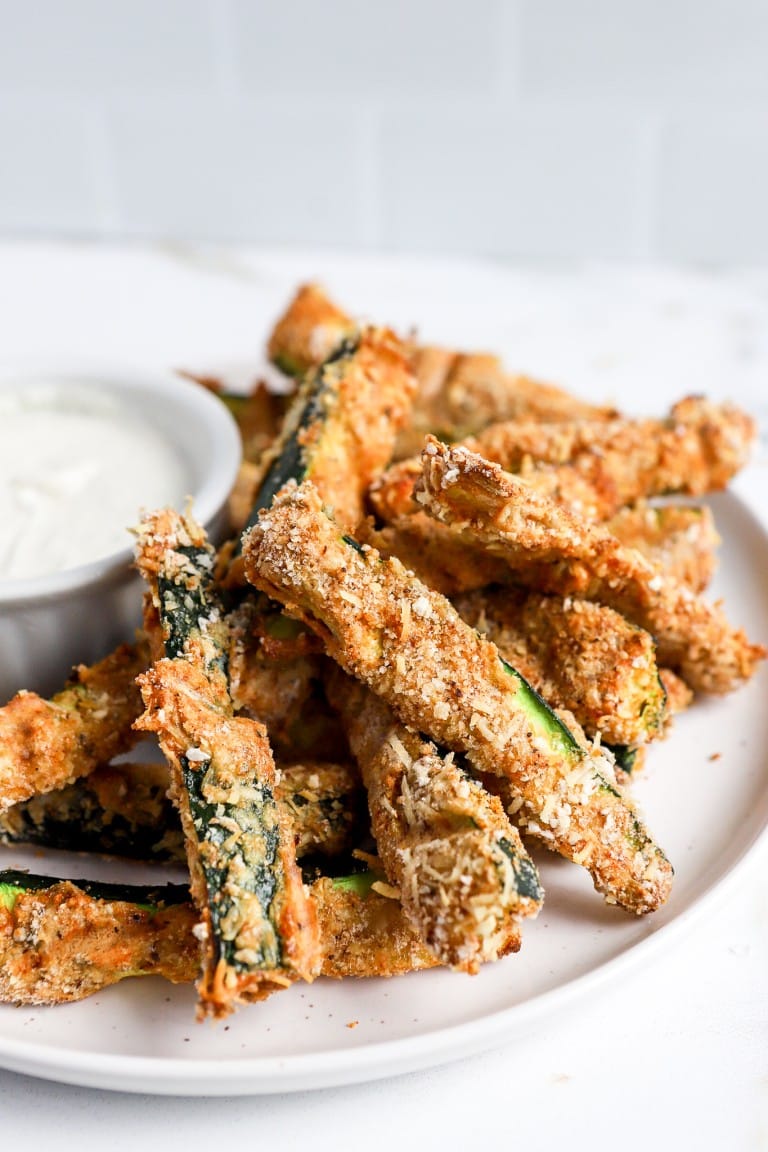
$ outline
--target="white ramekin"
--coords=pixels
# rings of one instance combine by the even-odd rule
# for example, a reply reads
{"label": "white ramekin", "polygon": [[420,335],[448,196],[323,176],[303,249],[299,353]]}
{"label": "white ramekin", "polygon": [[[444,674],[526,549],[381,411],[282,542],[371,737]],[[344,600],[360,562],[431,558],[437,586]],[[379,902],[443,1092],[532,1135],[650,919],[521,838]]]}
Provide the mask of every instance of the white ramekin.
{"label": "white ramekin", "polygon": [[[133,556],[129,542],[125,548],[103,559],[53,574],[29,579],[0,580],[0,705],[21,688],[48,694],[63,683],[73,665],[92,662],[107,654],[119,641],[132,639],[140,618],[142,582],[132,566]],[[0,364],[0,394],[46,384],[81,390],[92,387],[134,408],[175,446],[188,471],[194,515],[205,525],[212,539],[217,540],[226,526],[226,500],[235,479],[242,454],[237,426],[224,405],[204,388],[169,373],[152,374],[99,366],[17,366]],[[136,523],[142,510],[136,509]]]}

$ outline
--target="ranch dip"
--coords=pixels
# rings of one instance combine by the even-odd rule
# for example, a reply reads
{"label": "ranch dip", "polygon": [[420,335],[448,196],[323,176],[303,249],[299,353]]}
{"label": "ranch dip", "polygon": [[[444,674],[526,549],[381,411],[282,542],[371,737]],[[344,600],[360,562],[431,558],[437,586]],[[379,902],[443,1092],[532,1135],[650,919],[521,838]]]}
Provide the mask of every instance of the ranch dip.
{"label": "ranch dip", "polygon": [[104,558],[131,545],[128,529],[137,524],[142,511],[168,504],[181,506],[189,489],[190,477],[178,450],[132,406],[116,397],[75,385],[27,385],[15,393],[0,392],[0,579],[20,579],[44,576]]}

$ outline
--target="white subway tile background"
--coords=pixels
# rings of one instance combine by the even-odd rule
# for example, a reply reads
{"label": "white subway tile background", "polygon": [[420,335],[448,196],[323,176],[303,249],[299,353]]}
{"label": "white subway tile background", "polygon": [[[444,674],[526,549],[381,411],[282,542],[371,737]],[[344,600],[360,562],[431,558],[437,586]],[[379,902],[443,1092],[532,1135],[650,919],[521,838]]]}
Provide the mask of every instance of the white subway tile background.
{"label": "white subway tile background", "polygon": [[524,259],[678,260],[701,264],[760,264],[768,262],[768,2],[762,0],[315,0],[0,0],[0,235],[225,240],[369,250],[442,252]]}

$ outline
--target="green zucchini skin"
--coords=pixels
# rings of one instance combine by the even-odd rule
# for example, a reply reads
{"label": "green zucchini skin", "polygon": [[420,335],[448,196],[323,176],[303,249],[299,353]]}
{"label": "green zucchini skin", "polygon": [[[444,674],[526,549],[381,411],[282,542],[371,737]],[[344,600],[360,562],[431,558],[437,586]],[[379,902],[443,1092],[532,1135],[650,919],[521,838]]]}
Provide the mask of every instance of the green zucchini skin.
{"label": "green zucchini skin", "polygon": [[270,506],[275,495],[292,479],[298,484],[307,476],[311,463],[312,452],[303,441],[303,436],[314,424],[325,422],[336,391],[336,377],[327,371],[333,364],[343,368],[342,361],[352,361],[358,347],[358,340],[350,338],[343,340],[318,368],[308,373],[286,417],[283,432],[272,460],[261,482],[245,531],[258,521],[259,512]]}
{"label": "green zucchini skin", "polygon": [[636,746],[622,745],[606,745],[613,754],[618,769],[627,774],[631,775],[637,763],[640,752],[640,748]]}
{"label": "green zucchini skin", "polygon": [[[15,806],[0,816],[0,845],[28,844],[68,851],[92,853],[145,861],[186,863],[182,830],[177,811],[167,796],[168,778],[159,766],[126,764],[107,766],[61,790],[42,795]],[[349,848],[362,828],[362,792],[357,777],[344,765],[320,764],[309,770],[296,765],[283,768],[278,794],[291,813],[297,840],[297,859],[310,853],[334,855]],[[313,775],[315,768],[319,774],[310,788],[305,777]]]}
{"label": "green zucchini skin", "polygon": [[[159,909],[189,902],[191,898],[188,886],[183,884],[169,884],[157,886],[112,883],[65,877],[53,877],[17,869],[0,870],[0,905],[12,910],[16,897],[24,893],[47,891],[64,882],[71,884],[86,895],[95,900],[133,904],[142,909]],[[331,877],[332,886],[342,891],[348,890],[367,895],[375,881],[384,879],[383,874],[368,869],[361,871],[354,871]],[[315,878],[321,873],[317,868]],[[345,866],[351,867],[348,859]]]}
{"label": "green zucchini skin", "polygon": [[319,964],[315,917],[300,881],[290,819],[275,795],[275,769],[264,726],[234,715],[227,670],[232,630],[214,578],[214,552],[198,525],[167,510],[146,519],[139,532],[138,565],[150,584],[164,640],[166,659],[159,661],[140,679],[146,711],[137,726],[157,734],[171,769],[171,796],[180,811],[194,896],[204,920],[203,971],[199,985],[201,1015],[226,1016],[239,1001],[259,999],[299,978],[312,978]]}
{"label": "green zucchini skin", "polygon": [[176,809],[167,796],[168,776],[160,765],[140,764],[108,765],[62,789],[41,795],[16,805],[0,816],[0,844],[32,844],[62,850],[95,853],[138,860],[185,861],[182,832]]}
{"label": "green zucchini skin", "polygon": [[45,891],[65,881],[71,884],[90,897],[97,900],[135,904],[145,910],[149,908],[159,909],[168,906],[182,904],[190,899],[189,886],[172,884],[157,886],[143,886],[39,875],[20,870],[9,869],[0,871],[0,903],[11,909],[14,894]]}

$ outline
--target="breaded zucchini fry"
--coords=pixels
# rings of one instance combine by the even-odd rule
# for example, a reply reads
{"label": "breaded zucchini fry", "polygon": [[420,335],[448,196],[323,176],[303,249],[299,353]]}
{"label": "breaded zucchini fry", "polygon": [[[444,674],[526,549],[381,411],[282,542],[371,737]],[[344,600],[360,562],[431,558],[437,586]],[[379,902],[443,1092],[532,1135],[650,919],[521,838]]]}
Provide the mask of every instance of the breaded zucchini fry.
{"label": "breaded zucchini fry", "polygon": [[[497,357],[485,353],[467,354],[430,346],[411,346],[412,365],[418,381],[418,392],[409,421],[399,435],[394,453],[396,460],[420,452],[426,432],[436,432],[450,441],[469,435],[493,421],[517,419],[545,420],[588,419],[598,420],[614,415],[614,410],[590,405],[553,386],[526,377],[506,374]],[[318,285],[302,285],[275,327],[269,341],[268,354],[277,367],[291,376],[301,376],[333,354],[344,341],[354,339],[357,329],[355,322],[327,298]]]}
{"label": "breaded zucchini fry", "polygon": [[[160,861],[186,861],[186,853],[177,810],[168,798],[169,776],[166,764],[118,763],[100,767],[74,784],[14,806],[0,817],[0,844],[34,844],[51,848]],[[361,831],[364,800],[359,774],[352,765],[310,761],[281,767],[275,793],[291,814],[298,858],[313,853],[333,856],[352,848]]]}
{"label": "breaded zucchini fry", "polygon": [[319,367],[307,376],[285,420],[283,432],[266,465],[251,521],[289,479],[311,478],[341,525],[353,530],[364,516],[364,496],[371,482],[390,458],[396,434],[408,415],[416,387],[403,344],[387,329],[367,328],[338,346]]}
{"label": "breaded zucchini fry", "polygon": [[309,283],[300,286],[285,312],[278,320],[270,336],[267,350],[270,360],[289,377],[301,377],[327,359],[342,342],[355,336],[356,328],[354,321],[330,301],[318,285]]}
{"label": "breaded zucchini fry", "polygon": [[[321,877],[312,884],[311,892],[316,903],[321,940],[322,960],[321,975],[334,978],[355,977],[388,977],[435,967],[438,961],[425,946],[404,914],[400,900],[379,894],[376,889],[381,886],[381,877],[373,872],[337,878]],[[516,939],[510,938],[508,951],[519,951],[519,932]]]}
{"label": "breaded zucchini fry", "polygon": [[0,818],[0,843],[11,844],[26,843],[67,850],[98,853],[142,860],[185,860],[185,852],[177,812],[166,794],[170,783],[166,764],[117,763],[100,766],[85,777],[64,788],[34,797],[9,809]]}
{"label": "breaded zucchini fry", "polygon": [[285,490],[244,539],[243,551],[247,578],[322,635],[328,651],[344,669],[385,699],[403,723],[428,735],[440,745],[465,754],[475,769],[507,776],[521,801],[517,821],[538,832],[552,848],[587,867],[598,890],[610,900],[640,914],[658,907],[668,895],[672,869],[615,785],[612,760],[598,749],[585,750],[516,671],[500,659],[497,649],[462,621],[449,602],[414,578],[396,559],[385,560],[343,535],[326,513],[312,484]]}
{"label": "breaded zucchini fry", "polygon": [[104,659],[91,667],[79,666],[66,686],[48,701],[31,692],[20,692],[0,710],[0,812],[35,795],[59,788],[90,772],[98,765],[130,749],[138,740],[131,726],[141,711],[141,697],[134,678],[147,667],[147,647],[141,642],[135,646],[122,645]]}
{"label": "breaded zucchini fry", "polygon": [[[300,719],[304,707],[319,676],[319,657],[312,653],[314,638],[303,629],[295,645],[273,644],[268,631],[278,629],[300,631],[296,623],[275,612],[276,606],[262,597],[247,597],[227,618],[230,636],[227,665],[229,690],[236,711],[258,720],[265,725],[273,747],[282,749],[289,740],[288,734]],[[301,644],[302,637],[313,643]]]}
{"label": "breaded zucchini fry", "polygon": [[399,723],[387,705],[364,686],[339,672],[329,682],[330,699],[340,710],[367,791],[371,826],[387,879],[399,892],[405,914],[438,962],[475,974],[483,962],[495,960],[509,950],[510,941],[518,942],[517,918],[537,914],[543,894],[536,869],[498,801],[461,770],[452,753],[441,755],[436,747]]}
{"label": "breaded zucchini fry", "polygon": [[308,762],[280,766],[277,793],[291,816],[296,842],[297,859],[314,853],[332,857],[351,849],[355,841],[359,842],[361,831],[368,826],[364,815],[365,801],[359,774],[354,765],[307,761]]}
{"label": "breaded zucchini fry", "polygon": [[139,729],[156,733],[171,770],[171,796],[180,813],[191,876],[191,891],[204,921],[201,936],[203,970],[198,987],[201,1013],[224,1016],[238,1003],[257,1000],[299,978],[312,979],[319,965],[315,916],[299,875],[290,818],[275,796],[275,770],[265,728],[256,721],[234,716],[224,667],[229,637],[212,587],[213,552],[198,524],[168,510],[146,517],[138,533],[137,565],[148,582],[160,619],[168,658],[156,662],[140,681],[146,712],[136,723]]}
{"label": "breaded zucchini fry", "polygon": [[454,600],[454,605],[464,620],[495,643],[503,657],[511,663],[552,707],[569,709],[590,738],[599,734],[604,743],[626,745],[642,744],[659,733],[665,712],[665,693],[657,670],[653,640],[647,632],[627,622],[618,612],[587,601],[529,593],[511,587],[472,592]]}
{"label": "breaded zucchini fry", "polygon": [[[157,974],[175,983],[190,983],[197,977],[200,949],[195,937],[199,916],[186,887],[169,885],[159,889],[63,880],[8,871],[0,873],[0,1001],[18,1004],[55,1004],[79,1000],[127,977]],[[322,876],[310,888],[318,913],[323,975],[336,978],[390,976],[435,966],[436,960],[421,943],[404,916],[399,902],[375,892],[376,874],[364,873],[332,879]]]}
{"label": "breaded zucchini fry", "polygon": [[623,544],[637,549],[652,563],[664,570],[670,577],[699,593],[705,590],[712,578],[716,564],[716,549],[720,542],[711,510],[707,506],[669,505],[657,507],[642,504],[621,510],[604,526]]}
{"label": "breaded zucchini fry", "polygon": [[396,557],[422,581],[447,596],[504,582],[509,579],[509,567],[496,557],[479,549],[474,542],[467,542],[457,533],[423,513],[411,517],[401,519],[397,525],[386,525],[379,530],[367,520],[356,533],[358,540],[373,547],[384,557]]}
{"label": "breaded zucchini fry", "polygon": [[193,933],[197,917],[186,887],[172,885],[152,889],[51,878],[12,872],[0,872],[0,1001],[21,1004],[53,1004],[79,1000],[129,976],[159,975],[175,983],[188,983],[197,975],[199,946]]}
{"label": "breaded zucchini fry", "polygon": [[500,424],[488,428],[461,446],[499,464],[506,471],[523,476],[539,491],[572,508],[583,498],[577,486],[575,499],[567,497],[574,482],[588,485],[594,494],[593,504],[576,509],[592,520],[606,520],[623,506],[647,497],[675,493],[698,495],[724,488],[732,477],[747,463],[756,434],[755,420],[731,404],[719,405],[696,395],[677,402],[667,419],[617,420],[606,422],[577,422],[544,426],[535,424]]}
{"label": "breaded zucchini fry", "polygon": [[418,452],[427,433],[438,433],[444,440],[455,441],[477,433],[488,425],[499,421],[526,420],[541,422],[573,420],[605,420],[616,415],[615,410],[589,404],[561,389],[526,376],[507,374],[496,356],[485,354],[444,353],[440,348],[417,349],[414,367],[421,386],[413,410],[411,421],[398,440],[394,458],[400,459]]}
{"label": "breaded zucchini fry", "polygon": [[[573,421],[565,423],[514,422],[491,425],[460,445],[526,480],[534,490],[591,521],[607,521],[623,507],[649,497],[674,493],[699,495],[722,488],[746,464],[756,432],[754,420],[732,405],[717,405],[697,396],[679,402],[666,420]],[[407,517],[418,516],[419,509],[412,496],[421,473],[421,460],[410,458],[390,467],[372,486],[371,499],[377,514],[389,524],[399,524]]]}
{"label": "breaded zucchini fry", "polygon": [[605,529],[582,520],[532,490],[523,480],[502,471],[500,467],[462,448],[452,449],[430,438],[423,454],[423,490],[417,493],[427,512],[476,538],[478,542],[506,560],[518,581],[541,591],[597,601],[612,607],[656,638],[658,662],[679,672],[694,691],[726,692],[751,675],[766,652],[761,645],[750,644],[743,631],[731,628],[720,608],[706,602],[650,564],[638,551],[623,546]]}

